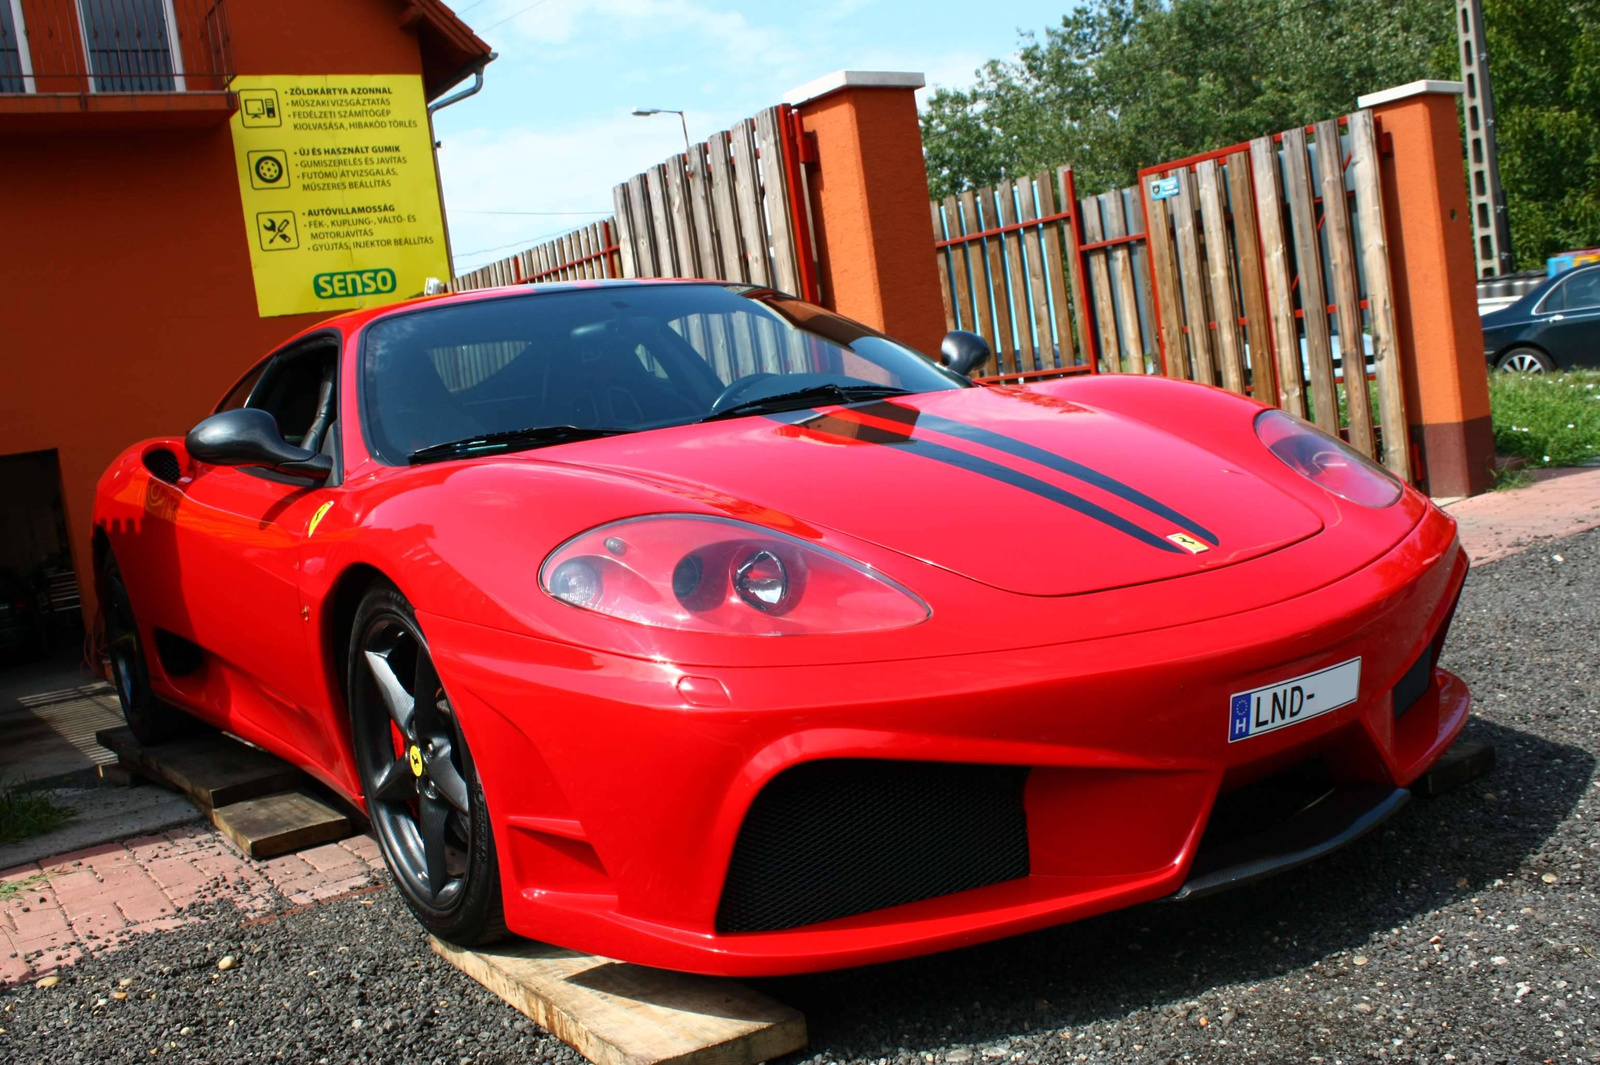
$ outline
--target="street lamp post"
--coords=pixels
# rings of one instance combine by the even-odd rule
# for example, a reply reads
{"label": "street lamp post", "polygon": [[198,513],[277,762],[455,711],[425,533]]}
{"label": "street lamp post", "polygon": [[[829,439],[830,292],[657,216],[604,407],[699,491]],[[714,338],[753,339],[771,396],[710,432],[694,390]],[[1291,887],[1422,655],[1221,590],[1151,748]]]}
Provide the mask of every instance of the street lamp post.
{"label": "street lamp post", "polygon": [[677,115],[681,122],[686,152],[686,160],[692,159],[692,150],[685,117],[683,111],[679,110],[641,107],[635,107],[631,113],[636,117],[647,117],[664,113]]}

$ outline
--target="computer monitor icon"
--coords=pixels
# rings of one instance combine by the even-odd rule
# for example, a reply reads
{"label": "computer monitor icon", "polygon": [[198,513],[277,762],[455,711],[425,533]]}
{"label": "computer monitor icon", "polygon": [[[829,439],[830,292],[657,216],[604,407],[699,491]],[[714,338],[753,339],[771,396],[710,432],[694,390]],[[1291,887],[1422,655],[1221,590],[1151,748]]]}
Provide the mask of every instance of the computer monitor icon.
{"label": "computer monitor icon", "polygon": [[254,119],[274,120],[277,118],[276,101],[270,97],[245,98],[242,102],[245,114]]}

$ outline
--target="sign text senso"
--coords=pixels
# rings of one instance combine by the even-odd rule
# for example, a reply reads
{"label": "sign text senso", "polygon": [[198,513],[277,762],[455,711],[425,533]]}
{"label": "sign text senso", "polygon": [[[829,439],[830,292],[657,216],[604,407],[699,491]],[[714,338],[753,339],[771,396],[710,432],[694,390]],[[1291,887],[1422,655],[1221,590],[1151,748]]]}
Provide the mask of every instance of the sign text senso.
{"label": "sign text senso", "polygon": [[355,296],[392,293],[396,287],[396,276],[393,270],[385,268],[321,273],[312,278],[315,294],[320,299],[340,299]]}

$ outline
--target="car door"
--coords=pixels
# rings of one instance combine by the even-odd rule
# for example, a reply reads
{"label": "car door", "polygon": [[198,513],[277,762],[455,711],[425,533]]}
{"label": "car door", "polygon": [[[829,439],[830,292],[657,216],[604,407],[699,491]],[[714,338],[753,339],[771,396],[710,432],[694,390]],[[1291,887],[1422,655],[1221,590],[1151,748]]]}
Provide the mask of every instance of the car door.
{"label": "car door", "polygon": [[[322,483],[262,468],[209,466],[198,462],[178,515],[176,541],[186,609],[195,641],[230,672],[226,719],[246,719],[318,761],[327,757],[327,738],[310,708],[318,705],[319,671],[313,668],[305,636],[298,577],[300,552],[310,518],[332,491]],[[267,364],[244,406],[272,412],[286,441],[304,446],[321,445],[307,438],[318,422],[319,402],[330,403],[339,345],[332,338],[319,338],[276,354]]]}
{"label": "car door", "polygon": [[1560,287],[1559,309],[1551,305],[1558,301],[1546,300],[1546,308],[1550,310],[1544,329],[1546,346],[1560,369],[1600,366],[1600,267],[1572,272]]}

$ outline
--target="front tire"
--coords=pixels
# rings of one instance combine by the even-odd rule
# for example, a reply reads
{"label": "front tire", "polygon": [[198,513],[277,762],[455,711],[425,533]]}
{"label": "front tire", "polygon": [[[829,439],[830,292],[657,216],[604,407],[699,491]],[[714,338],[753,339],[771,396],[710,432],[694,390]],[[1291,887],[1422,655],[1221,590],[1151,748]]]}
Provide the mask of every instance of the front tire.
{"label": "front tire", "polygon": [[462,946],[485,944],[506,935],[497,857],[481,784],[454,710],[437,674],[412,606],[396,588],[384,581],[367,592],[356,612],[349,651],[347,687],[357,765],[373,829],[397,887],[422,926],[437,937]]}
{"label": "front tire", "polygon": [[101,564],[99,587],[103,597],[102,608],[105,625],[106,650],[112,679],[124,717],[131,732],[141,744],[148,746],[179,737],[196,730],[198,722],[156,697],[150,686],[147,659],[128,593],[113,554],[108,549]]}
{"label": "front tire", "polygon": [[1496,366],[1501,372],[1532,374],[1555,372],[1557,368],[1548,355],[1534,348],[1522,346],[1510,349],[1497,360]]}

